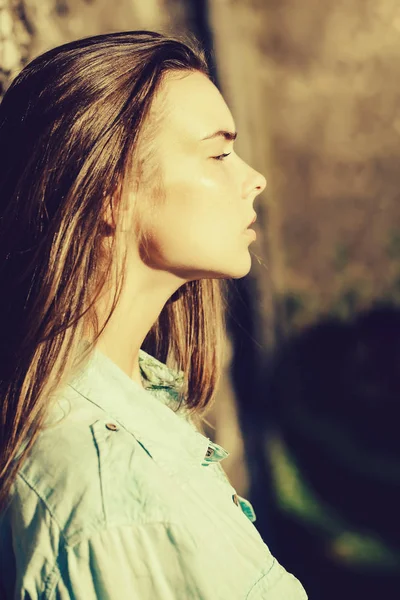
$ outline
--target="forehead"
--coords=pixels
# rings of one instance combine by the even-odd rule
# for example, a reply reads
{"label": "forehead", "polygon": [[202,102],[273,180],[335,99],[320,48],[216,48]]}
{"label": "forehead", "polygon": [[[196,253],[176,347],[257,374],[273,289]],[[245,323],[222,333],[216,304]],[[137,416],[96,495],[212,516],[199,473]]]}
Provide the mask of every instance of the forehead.
{"label": "forehead", "polygon": [[[189,142],[200,144],[201,139],[219,129],[226,129],[234,131],[235,125],[232,115],[223,97],[218,89],[207,76],[199,72],[189,73],[167,74],[155,104],[162,101],[164,117],[160,125],[159,134],[165,138],[172,138],[176,141]],[[205,141],[201,144],[209,143]]]}

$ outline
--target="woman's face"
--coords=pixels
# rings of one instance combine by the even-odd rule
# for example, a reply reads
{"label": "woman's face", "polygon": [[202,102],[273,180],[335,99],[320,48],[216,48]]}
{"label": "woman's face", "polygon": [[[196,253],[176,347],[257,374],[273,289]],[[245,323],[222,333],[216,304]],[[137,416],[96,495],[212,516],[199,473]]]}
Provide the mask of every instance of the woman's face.
{"label": "woman's face", "polygon": [[[251,266],[249,246],[255,238],[246,230],[254,216],[254,199],[264,190],[266,183],[264,176],[252,168],[235,153],[232,142],[219,135],[204,140],[219,130],[234,132],[235,128],[231,113],[218,89],[206,76],[197,71],[179,78],[168,74],[151,110],[157,112],[158,104],[162,99],[166,112],[157,132],[155,147],[155,159],[161,174],[164,198],[161,206],[156,209],[147,225],[150,239],[148,266],[170,272],[187,281],[203,278],[240,278],[247,274]],[[214,158],[228,152],[228,157]]]}

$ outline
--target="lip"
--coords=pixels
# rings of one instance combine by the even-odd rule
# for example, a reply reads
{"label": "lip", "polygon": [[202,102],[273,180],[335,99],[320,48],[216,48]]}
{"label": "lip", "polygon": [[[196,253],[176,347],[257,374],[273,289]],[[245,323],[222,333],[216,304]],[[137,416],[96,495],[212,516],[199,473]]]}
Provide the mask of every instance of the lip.
{"label": "lip", "polygon": [[257,213],[254,212],[254,215],[252,221],[246,226],[249,227],[257,220]]}
{"label": "lip", "polygon": [[250,236],[255,240],[257,237],[256,231],[254,229],[248,228],[247,228],[244,233],[246,235]]}

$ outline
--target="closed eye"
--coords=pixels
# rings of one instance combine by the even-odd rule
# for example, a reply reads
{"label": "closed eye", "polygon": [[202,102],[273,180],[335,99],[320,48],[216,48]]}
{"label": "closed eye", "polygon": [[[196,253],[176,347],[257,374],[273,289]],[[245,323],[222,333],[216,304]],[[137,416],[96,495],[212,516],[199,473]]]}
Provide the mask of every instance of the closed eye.
{"label": "closed eye", "polygon": [[224,153],[226,154],[222,154],[218,156],[212,157],[213,158],[216,160],[222,161],[225,157],[229,156],[232,153]]}

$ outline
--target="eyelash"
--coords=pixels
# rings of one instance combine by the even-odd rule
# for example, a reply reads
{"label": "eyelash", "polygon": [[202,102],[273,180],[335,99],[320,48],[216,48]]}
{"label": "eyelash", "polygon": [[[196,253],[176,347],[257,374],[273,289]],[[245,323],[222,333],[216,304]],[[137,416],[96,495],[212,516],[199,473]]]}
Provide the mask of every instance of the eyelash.
{"label": "eyelash", "polygon": [[223,159],[231,154],[232,153],[225,153],[227,154],[222,154],[218,156],[214,157],[212,157],[216,160],[223,161]]}

